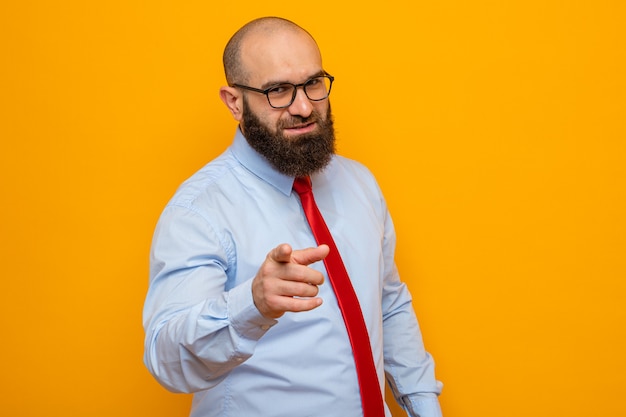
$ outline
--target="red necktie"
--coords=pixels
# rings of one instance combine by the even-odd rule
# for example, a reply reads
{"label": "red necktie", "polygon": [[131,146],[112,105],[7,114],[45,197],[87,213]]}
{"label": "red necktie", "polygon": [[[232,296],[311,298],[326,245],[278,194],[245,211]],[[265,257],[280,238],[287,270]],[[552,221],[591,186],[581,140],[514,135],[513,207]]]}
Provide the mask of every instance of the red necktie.
{"label": "red necktie", "polygon": [[325,244],[329,246],[330,251],[324,262],[331,284],[334,289],[338,303],[344,319],[352,347],[360,389],[364,417],[384,417],[384,411],[383,400],[373,358],[369,337],[361,310],[360,305],[343,262],[327,226],[315,202],[309,177],[295,179],[293,189],[299,194],[306,217],[318,244]]}

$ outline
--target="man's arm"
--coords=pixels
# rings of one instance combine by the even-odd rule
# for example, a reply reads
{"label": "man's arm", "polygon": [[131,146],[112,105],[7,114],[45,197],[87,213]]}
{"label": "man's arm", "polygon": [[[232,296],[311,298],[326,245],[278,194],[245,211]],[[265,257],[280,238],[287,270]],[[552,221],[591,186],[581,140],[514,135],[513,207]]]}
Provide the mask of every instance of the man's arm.
{"label": "man's arm", "polygon": [[383,326],[385,369],[387,379],[397,401],[411,417],[441,417],[441,412],[437,396],[441,393],[442,384],[434,378],[434,361],[424,347],[419,326],[413,310],[408,291],[405,287],[397,290],[401,295],[397,299],[398,304],[385,316]]}
{"label": "man's arm", "polygon": [[385,271],[383,293],[383,327],[385,370],[386,376],[396,400],[411,417],[441,417],[441,411],[437,396],[441,393],[442,384],[434,378],[434,362],[429,353],[425,350],[419,325],[413,309],[411,296],[405,284],[401,282],[394,260],[395,246],[395,232],[388,213],[385,225],[384,255],[385,263]]}
{"label": "man's arm", "polygon": [[315,297],[318,291],[317,286],[323,283],[323,275],[307,266],[324,258],[329,251],[326,246],[293,251],[289,245],[281,245],[271,250],[260,267],[256,276],[233,288],[226,290],[229,268],[234,269],[234,261],[214,231],[202,216],[183,207],[168,207],[161,218],[154,237],[151,256],[151,281],[144,309],[144,325],[146,333],[144,361],[149,370],[162,385],[174,392],[193,392],[210,388],[222,380],[228,372],[248,359],[253,353],[258,341],[285,311],[305,311],[319,306],[322,300]]}

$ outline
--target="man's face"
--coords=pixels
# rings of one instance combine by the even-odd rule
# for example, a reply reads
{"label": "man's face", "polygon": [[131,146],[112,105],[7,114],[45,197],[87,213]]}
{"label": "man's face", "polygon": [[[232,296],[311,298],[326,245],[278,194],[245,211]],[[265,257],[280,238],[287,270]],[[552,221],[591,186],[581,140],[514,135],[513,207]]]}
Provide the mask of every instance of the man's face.
{"label": "man's face", "polygon": [[[330,160],[334,152],[334,134],[333,123],[328,100],[312,101],[308,99],[302,88],[298,88],[295,99],[291,105],[285,108],[277,109],[270,106],[265,95],[254,92],[241,91],[243,106],[240,123],[243,132],[251,146],[264,156],[281,172],[287,175],[298,176],[309,175],[323,168]],[[272,85],[285,82],[296,84],[302,83],[323,72],[321,57],[318,47],[307,33],[296,31],[283,31],[269,35],[252,37],[242,46],[242,62],[248,73],[247,85],[257,88],[264,89]]]}

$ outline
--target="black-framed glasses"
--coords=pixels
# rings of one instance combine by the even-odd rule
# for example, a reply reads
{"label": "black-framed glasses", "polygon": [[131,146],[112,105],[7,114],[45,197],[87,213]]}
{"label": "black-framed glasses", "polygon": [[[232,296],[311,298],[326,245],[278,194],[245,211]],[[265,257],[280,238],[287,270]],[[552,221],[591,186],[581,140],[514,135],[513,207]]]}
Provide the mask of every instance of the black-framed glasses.
{"label": "black-framed glasses", "polygon": [[325,99],[329,96],[331,90],[334,77],[327,73],[323,73],[325,74],[313,77],[301,84],[283,83],[273,85],[265,89],[259,89],[239,84],[232,84],[233,87],[241,88],[266,95],[268,102],[271,107],[279,109],[289,107],[295,100],[298,88],[302,87],[305,94],[310,101],[321,101]]}

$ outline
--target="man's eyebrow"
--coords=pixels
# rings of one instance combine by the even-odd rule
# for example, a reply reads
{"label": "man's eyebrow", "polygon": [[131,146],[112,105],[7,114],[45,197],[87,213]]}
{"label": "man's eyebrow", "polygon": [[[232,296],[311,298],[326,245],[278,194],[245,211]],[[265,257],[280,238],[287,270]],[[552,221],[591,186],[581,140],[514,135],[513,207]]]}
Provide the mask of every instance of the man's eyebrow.
{"label": "man's eyebrow", "polygon": [[[273,80],[265,83],[260,87],[261,91],[271,87],[282,84],[300,84],[298,83],[292,83],[291,81],[281,80]],[[319,76],[325,75],[327,73],[323,70],[319,70],[319,71],[307,77],[305,80],[306,81]]]}

